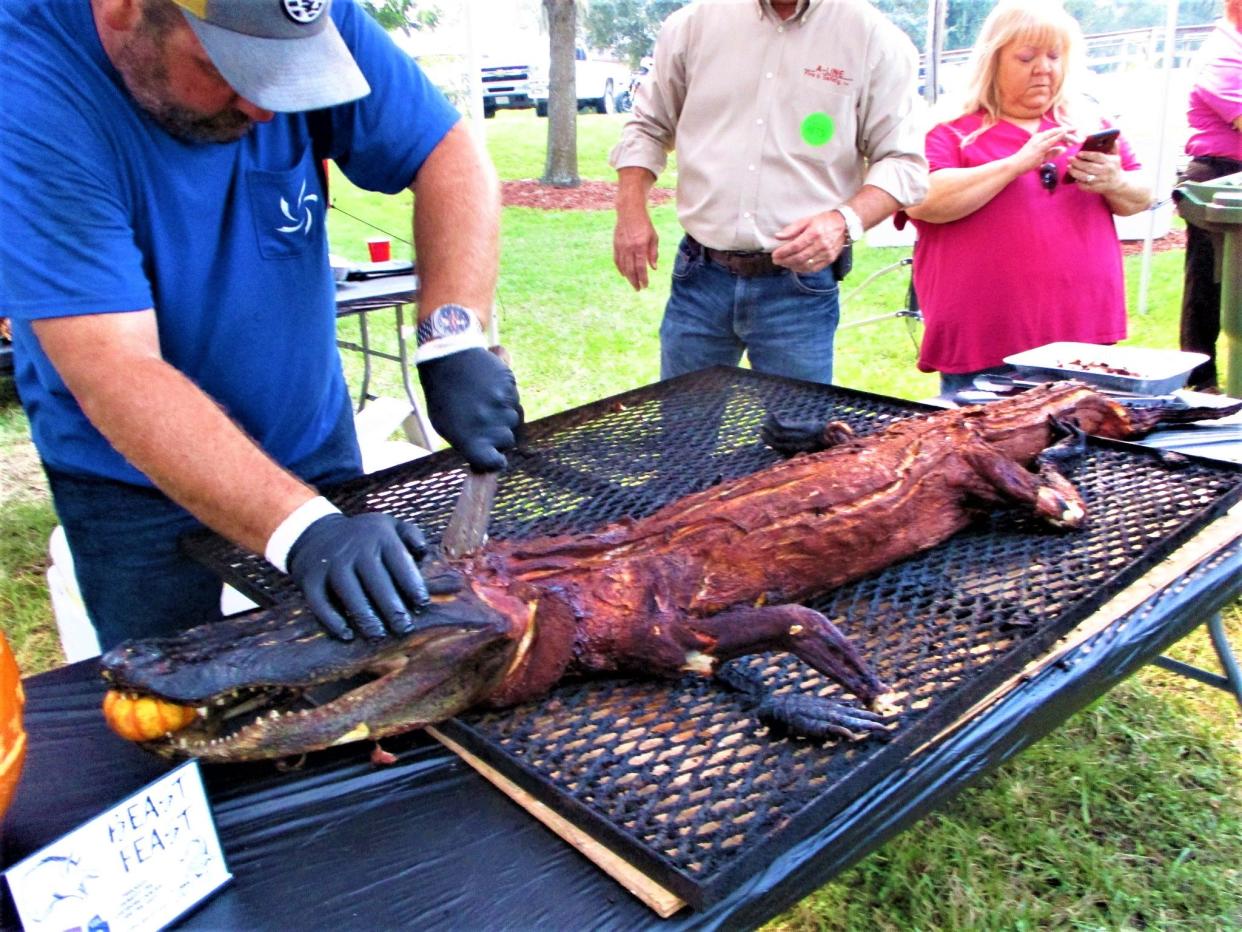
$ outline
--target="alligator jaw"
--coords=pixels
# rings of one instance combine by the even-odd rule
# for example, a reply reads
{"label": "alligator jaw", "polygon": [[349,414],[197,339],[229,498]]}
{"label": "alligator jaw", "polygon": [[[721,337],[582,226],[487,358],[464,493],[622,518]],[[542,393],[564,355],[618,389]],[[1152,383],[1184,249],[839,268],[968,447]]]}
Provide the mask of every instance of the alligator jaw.
{"label": "alligator jaw", "polygon": [[211,763],[297,755],[350,741],[396,734],[453,716],[493,689],[513,660],[524,631],[466,591],[455,598],[436,602],[420,617],[420,628],[406,637],[344,642],[329,638],[306,613],[258,612],[205,626],[166,641],[121,645],[103,658],[104,675],[119,692],[149,695],[196,708],[197,716],[186,728],[143,744],[146,748],[168,757],[196,757]]}
{"label": "alligator jaw", "polygon": [[160,754],[177,757],[193,756],[210,763],[291,756],[367,738],[376,739],[446,719],[470,706],[491,688],[510,662],[517,644],[505,635],[475,631],[438,631],[418,640],[407,657],[393,669],[314,708],[282,711],[275,707],[259,708],[242,726],[223,735],[215,734],[219,713],[195,720],[189,727],[144,745]]}

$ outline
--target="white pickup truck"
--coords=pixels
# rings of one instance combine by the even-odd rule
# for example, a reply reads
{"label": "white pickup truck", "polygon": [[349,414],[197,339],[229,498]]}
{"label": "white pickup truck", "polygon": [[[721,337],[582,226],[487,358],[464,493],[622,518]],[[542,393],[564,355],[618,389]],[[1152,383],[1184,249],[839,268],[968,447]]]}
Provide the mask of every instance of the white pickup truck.
{"label": "white pickup truck", "polygon": [[[579,110],[592,109],[599,113],[616,113],[617,98],[629,89],[630,68],[622,62],[589,56],[584,49],[578,47],[575,51],[575,82]],[[538,116],[546,118],[548,111],[548,65],[544,62],[530,69],[528,88]]]}
{"label": "white pickup truck", "polygon": [[529,108],[533,105],[529,95],[529,78],[530,66],[526,64],[495,64],[490,62],[481,66],[481,75],[484,117],[493,118],[498,109],[522,109]]}

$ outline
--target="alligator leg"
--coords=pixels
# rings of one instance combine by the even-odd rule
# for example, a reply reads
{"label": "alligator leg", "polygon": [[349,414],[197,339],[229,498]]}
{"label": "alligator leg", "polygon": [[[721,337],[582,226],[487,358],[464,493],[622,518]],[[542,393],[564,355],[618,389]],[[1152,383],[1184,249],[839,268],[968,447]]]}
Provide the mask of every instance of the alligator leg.
{"label": "alligator leg", "polygon": [[[962,453],[979,477],[985,480],[990,488],[999,498],[1030,506],[1036,514],[1057,528],[1077,528],[1086,518],[1086,508],[1077,489],[1057,468],[1057,456],[1041,457],[1038,461],[1039,473],[1033,473],[989,444],[981,441]],[[1075,440],[1072,435],[1061,443],[1074,444]]]}
{"label": "alligator leg", "polygon": [[873,735],[882,736],[888,733],[883,715],[830,699],[799,694],[773,695],[760,675],[739,660],[723,664],[716,674],[718,680],[751,700],[758,718],[772,726],[790,733],[813,738],[843,737],[852,740],[861,740]]}
{"label": "alligator leg", "polygon": [[720,663],[739,656],[772,650],[790,652],[823,674],[832,678],[865,702],[874,706],[889,690],[862,657],[856,647],[821,613],[796,603],[770,606],[735,607],[707,617],[687,617],[679,621],[680,641],[695,645],[687,659],[687,668],[706,672],[704,666],[714,672]]}

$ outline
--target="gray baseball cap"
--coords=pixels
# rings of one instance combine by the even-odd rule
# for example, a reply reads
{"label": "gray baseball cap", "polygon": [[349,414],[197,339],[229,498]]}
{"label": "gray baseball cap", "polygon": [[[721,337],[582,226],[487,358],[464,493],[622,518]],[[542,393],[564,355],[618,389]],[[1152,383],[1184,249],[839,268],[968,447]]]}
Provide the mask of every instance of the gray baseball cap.
{"label": "gray baseball cap", "polygon": [[370,87],[329,15],[331,0],[175,0],[219,72],[241,96],[262,108],[278,112],[296,112],[323,108],[359,99],[370,93]]}

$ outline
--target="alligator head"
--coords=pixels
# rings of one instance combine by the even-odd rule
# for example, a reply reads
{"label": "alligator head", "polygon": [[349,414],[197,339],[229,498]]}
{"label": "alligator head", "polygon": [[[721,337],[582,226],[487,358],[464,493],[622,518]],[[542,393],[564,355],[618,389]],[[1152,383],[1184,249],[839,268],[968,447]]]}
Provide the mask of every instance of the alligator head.
{"label": "alligator head", "polygon": [[194,756],[210,763],[284,757],[368,738],[380,738],[443,720],[471,706],[498,686],[528,644],[519,613],[501,614],[466,589],[452,596],[438,596],[418,618],[419,627],[407,636],[341,641],[329,636],[306,609],[262,610],[194,628],[173,638],[125,642],[102,657],[103,675],[122,704],[132,697],[151,697],[177,706],[189,723],[166,734],[142,735],[146,748],[169,757]]}

